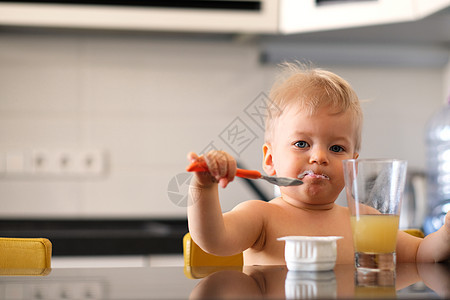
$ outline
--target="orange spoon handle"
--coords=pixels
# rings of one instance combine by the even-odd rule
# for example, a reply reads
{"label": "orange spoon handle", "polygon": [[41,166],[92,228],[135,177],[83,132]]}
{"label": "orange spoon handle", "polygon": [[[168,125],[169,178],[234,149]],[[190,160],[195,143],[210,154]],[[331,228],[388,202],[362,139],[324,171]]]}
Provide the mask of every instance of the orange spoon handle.
{"label": "orange spoon handle", "polygon": [[238,168],[236,172],[236,176],[243,178],[253,179],[257,179],[261,178],[261,174],[259,171],[253,170],[240,169]]}
{"label": "orange spoon handle", "polygon": [[205,162],[200,162],[194,161],[196,162],[192,162],[186,169],[186,171],[191,172],[207,172],[208,170],[207,166]]}
{"label": "orange spoon handle", "polygon": [[[262,176],[260,172],[255,170],[250,170],[240,169],[238,168],[236,172],[236,176],[244,178],[253,179],[258,179]],[[208,170],[207,166],[205,162],[193,162],[185,169],[189,172],[207,172]]]}

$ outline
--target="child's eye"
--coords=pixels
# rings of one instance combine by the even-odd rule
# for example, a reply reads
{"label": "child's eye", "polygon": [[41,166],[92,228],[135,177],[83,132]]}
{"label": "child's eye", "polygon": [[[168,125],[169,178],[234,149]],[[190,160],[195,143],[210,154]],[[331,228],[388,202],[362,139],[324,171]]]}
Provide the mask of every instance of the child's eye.
{"label": "child's eye", "polygon": [[338,145],[334,145],[330,147],[330,150],[333,152],[341,152],[345,150],[344,148]]}
{"label": "child's eye", "polygon": [[309,146],[309,144],[307,142],[303,141],[297,141],[294,145],[299,148],[305,148]]}

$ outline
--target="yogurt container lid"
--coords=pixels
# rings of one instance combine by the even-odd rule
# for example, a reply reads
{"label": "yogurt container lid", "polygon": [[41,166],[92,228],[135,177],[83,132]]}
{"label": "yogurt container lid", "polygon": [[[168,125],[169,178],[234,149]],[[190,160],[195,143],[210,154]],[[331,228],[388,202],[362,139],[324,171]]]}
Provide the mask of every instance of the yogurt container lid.
{"label": "yogurt container lid", "polygon": [[283,241],[308,241],[327,242],[334,241],[344,238],[341,236],[284,236],[286,237],[281,237],[276,240]]}

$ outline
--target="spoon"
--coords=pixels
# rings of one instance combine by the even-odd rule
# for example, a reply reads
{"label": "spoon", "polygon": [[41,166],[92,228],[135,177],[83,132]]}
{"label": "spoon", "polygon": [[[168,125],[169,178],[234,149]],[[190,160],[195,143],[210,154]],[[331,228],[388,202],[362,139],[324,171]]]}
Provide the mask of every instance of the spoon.
{"label": "spoon", "polygon": [[[252,179],[262,179],[267,181],[274,185],[283,186],[294,186],[303,184],[303,181],[295,178],[268,176],[262,175],[259,171],[242,169],[238,168],[236,171],[236,176],[243,178]],[[189,172],[207,172],[208,168],[205,162],[193,162],[185,169]]]}

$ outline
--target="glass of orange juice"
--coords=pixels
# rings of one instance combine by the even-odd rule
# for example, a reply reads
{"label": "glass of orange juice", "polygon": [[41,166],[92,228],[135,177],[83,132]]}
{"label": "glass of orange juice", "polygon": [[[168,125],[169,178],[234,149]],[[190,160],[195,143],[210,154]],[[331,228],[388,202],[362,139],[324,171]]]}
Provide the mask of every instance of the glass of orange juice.
{"label": "glass of orange juice", "polygon": [[351,215],[351,222],[355,255],[355,264],[358,269],[373,270],[391,270],[395,269],[396,258],[395,253],[399,223],[400,209],[405,185],[407,165],[406,161],[391,159],[352,159],[343,161],[347,200],[348,205]]}

